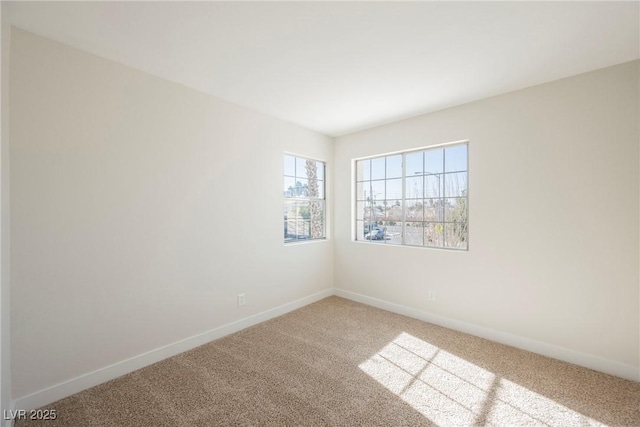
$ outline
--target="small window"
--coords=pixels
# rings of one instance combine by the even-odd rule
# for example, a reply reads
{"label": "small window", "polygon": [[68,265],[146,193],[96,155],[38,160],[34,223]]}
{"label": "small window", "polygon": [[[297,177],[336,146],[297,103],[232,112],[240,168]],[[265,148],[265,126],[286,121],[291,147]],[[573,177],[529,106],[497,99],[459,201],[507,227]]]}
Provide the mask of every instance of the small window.
{"label": "small window", "polygon": [[356,218],[356,240],[364,242],[468,250],[468,144],[465,142],[426,149],[376,157],[356,161],[356,190],[355,194]]}
{"label": "small window", "polygon": [[325,198],[325,163],[321,161],[285,154],[284,159],[284,243],[324,239],[326,235],[325,222],[325,213],[326,209]]}

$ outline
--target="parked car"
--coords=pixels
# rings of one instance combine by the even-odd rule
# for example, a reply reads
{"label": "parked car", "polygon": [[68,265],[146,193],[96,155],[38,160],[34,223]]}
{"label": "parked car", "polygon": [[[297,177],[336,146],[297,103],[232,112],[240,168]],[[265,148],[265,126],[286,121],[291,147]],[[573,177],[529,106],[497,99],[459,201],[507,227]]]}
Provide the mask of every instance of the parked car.
{"label": "parked car", "polygon": [[369,230],[365,229],[364,234],[364,238],[368,240],[384,240],[385,238],[386,231],[386,227],[382,227],[376,226]]}

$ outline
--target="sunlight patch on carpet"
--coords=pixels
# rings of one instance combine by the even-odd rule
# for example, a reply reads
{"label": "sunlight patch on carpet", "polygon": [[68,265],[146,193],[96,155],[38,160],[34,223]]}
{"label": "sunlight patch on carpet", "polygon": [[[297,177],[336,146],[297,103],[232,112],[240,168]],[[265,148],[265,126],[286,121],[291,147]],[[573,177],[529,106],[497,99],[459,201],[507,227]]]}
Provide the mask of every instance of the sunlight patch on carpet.
{"label": "sunlight patch on carpet", "polygon": [[403,333],[358,367],[434,423],[442,426],[507,425],[534,425],[554,427],[577,426],[602,426],[603,424],[570,409],[548,398],[508,380],[501,378],[486,370],[407,333]]}

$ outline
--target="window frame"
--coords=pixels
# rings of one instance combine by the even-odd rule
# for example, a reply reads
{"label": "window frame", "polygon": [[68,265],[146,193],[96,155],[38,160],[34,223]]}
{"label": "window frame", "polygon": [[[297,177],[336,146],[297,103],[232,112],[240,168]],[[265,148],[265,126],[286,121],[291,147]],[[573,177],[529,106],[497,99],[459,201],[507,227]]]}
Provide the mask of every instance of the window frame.
{"label": "window frame", "polygon": [[[287,239],[288,219],[284,220],[284,238],[283,242],[285,246],[323,241],[327,241],[327,208],[327,162],[323,160],[288,152],[284,152],[282,157],[283,161],[283,182],[288,178],[294,178],[294,186],[298,179],[309,179],[297,174],[298,160],[311,161],[322,165],[322,179],[316,179],[321,184],[318,189],[321,197],[300,196],[287,196],[287,190],[283,187],[283,206],[286,216],[287,202],[301,203],[308,202],[310,206],[314,202],[320,202],[321,206],[322,237],[298,238],[302,235],[296,233],[296,239]],[[286,168],[286,157],[292,157],[294,162],[294,175],[288,175]],[[309,232],[311,233],[312,219],[310,215],[309,222]],[[296,227],[300,219],[296,218]]]}
{"label": "window frame", "polygon": [[[383,246],[393,246],[454,251],[459,252],[468,252],[470,245],[470,233],[469,220],[470,216],[469,197],[469,140],[460,140],[415,148],[356,158],[352,160],[352,234],[352,242],[367,244],[376,243]],[[366,205],[367,200],[359,200],[358,183],[380,181],[385,183],[385,202],[389,200],[386,193],[387,181],[396,177],[387,178],[387,164],[385,160],[385,176],[381,179],[373,179],[371,170],[367,180],[358,180],[358,162],[369,160],[380,159],[401,155],[402,163],[402,190],[400,202],[402,212],[400,220],[401,224],[401,237],[400,242],[394,243],[387,242],[386,225],[384,238],[379,240],[359,238],[359,221],[364,226],[367,221],[366,214],[359,218],[359,202]],[[408,203],[412,199],[407,197],[407,179],[412,177],[407,175],[407,156],[414,153],[423,153],[443,149],[442,173],[429,173],[425,172],[423,163],[423,170],[420,176],[425,177],[429,175],[440,175],[443,181],[442,186],[439,182],[437,187],[442,188],[443,193],[437,197],[426,197],[427,188],[423,187],[422,196],[414,200],[423,202],[429,199],[435,200],[464,199],[466,216],[465,221],[466,232],[465,241],[465,247],[446,247],[446,224],[453,224],[446,221],[446,206],[442,207],[441,219],[437,221],[427,221],[423,214],[422,220],[414,221],[407,219]],[[421,223],[424,231],[427,224],[442,224],[442,243],[437,245],[415,244],[407,243],[407,237],[406,233],[407,223]],[[447,171],[445,149],[457,146],[466,146],[466,162],[464,170]],[[459,196],[447,197],[445,188],[446,184],[446,176],[462,172],[466,173],[465,196]]]}

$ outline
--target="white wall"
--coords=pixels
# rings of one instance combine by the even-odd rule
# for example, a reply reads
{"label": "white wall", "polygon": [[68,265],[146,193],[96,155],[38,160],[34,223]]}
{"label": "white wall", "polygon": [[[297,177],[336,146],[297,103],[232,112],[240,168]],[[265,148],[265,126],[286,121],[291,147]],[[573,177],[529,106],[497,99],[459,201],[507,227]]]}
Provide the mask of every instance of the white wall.
{"label": "white wall", "polygon": [[0,224],[0,413],[4,414],[4,411],[9,409],[11,400],[10,329],[10,307],[9,240],[9,110],[9,61],[11,30],[6,1],[0,4],[1,53],[0,70],[1,87],[0,92],[0,115],[1,119],[0,130]]}
{"label": "white wall", "polygon": [[[639,62],[635,61],[337,138],[335,145],[335,287],[340,289],[488,329],[558,347],[603,361],[615,371],[638,376],[639,348],[639,149]],[[470,250],[466,252],[387,246],[352,242],[352,205],[351,162],[354,158],[469,138]],[[437,301],[427,302],[427,290],[436,291]]]}
{"label": "white wall", "polygon": [[[14,28],[11,49],[11,199],[13,379],[14,396],[18,398],[193,335],[333,287],[376,298],[577,351],[637,368],[640,355],[639,228],[638,61],[617,66],[338,138],[334,147],[328,138]],[[470,138],[470,252],[461,252],[369,245],[351,242],[351,158]],[[328,175],[335,177],[335,240],[285,247],[281,235],[281,175],[283,150],[330,161]],[[6,216],[7,156],[2,156],[2,219]],[[2,244],[3,306],[5,298],[6,246]],[[236,308],[236,295],[245,291],[248,305]],[[427,290],[437,291],[437,302],[426,302]],[[6,146],[3,97],[3,151]],[[7,360],[4,331],[2,361]],[[3,408],[5,404],[5,373],[3,368]],[[8,238],[3,221],[2,240]]]}
{"label": "white wall", "polygon": [[[333,247],[331,240],[285,247],[283,243],[282,185],[283,151],[288,151],[327,161],[330,172],[333,146],[330,138],[262,115],[169,82],[14,28],[11,55],[11,172],[12,316],[14,397],[18,398],[102,367],[333,287]],[[247,305],[237,308],[236,299],[239,292],[246,293]]]}

